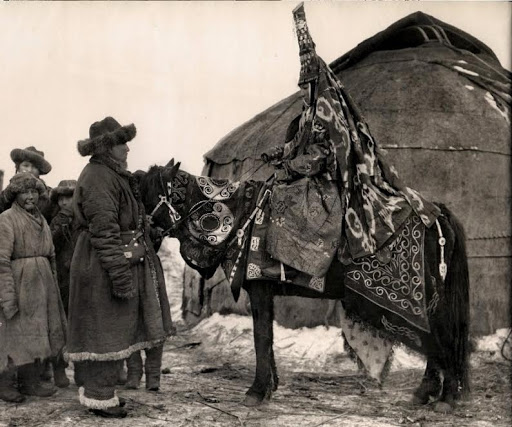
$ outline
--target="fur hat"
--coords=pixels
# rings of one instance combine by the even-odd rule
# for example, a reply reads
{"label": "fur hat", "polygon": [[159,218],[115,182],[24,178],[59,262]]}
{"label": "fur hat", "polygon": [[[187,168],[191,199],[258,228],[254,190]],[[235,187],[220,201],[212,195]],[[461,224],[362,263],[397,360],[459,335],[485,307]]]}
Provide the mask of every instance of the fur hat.
{"label": "fur hat", "polygon": [[24,149],[13,149],[10,154],[11,158],[14,163],[18,165],[24,161],[30,161],[39,171],[41,176],[47,174],[51,171],[52,167],[50,163],[44,158],[44,152],[37,150],[33,145]]}
{"label": "fur hat", "polygon": [[90,126],[89,133],[89,139],[82,140],[78,142],[77,146],[79,153],[83,156],[106,153],[113,146],[126,143],[133,139],[136,135],[136,129],[134,124],[122,126],[113,118],[109,116],[100,121],[95,122]]}
{"label": "fur hat", "polygon": [[53,203],[57,203],[59,196],[65,196],[69,197],[73,196],[74,191],[76,187],[77,181],[75,180],[62,180],[56,187],[51,190],[50,197]]}
{"label": "fur hat", "polygon": [[18,194],[26,191],[30,189],[36,189],[40,196],[46,192],[46,187],[42,181],[30,173],[26,172],[22,172],[13,176],[10,181],[8,186],[5,189],[3,193],[4,198],[8,205],[12,204]]}

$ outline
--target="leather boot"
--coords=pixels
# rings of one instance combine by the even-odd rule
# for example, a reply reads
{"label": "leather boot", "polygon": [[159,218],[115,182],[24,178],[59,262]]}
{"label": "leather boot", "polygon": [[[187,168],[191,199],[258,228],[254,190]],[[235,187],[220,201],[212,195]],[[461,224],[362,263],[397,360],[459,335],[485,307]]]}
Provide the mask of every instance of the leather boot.
{"label": "leather boot", "polygon": [[41,373],[36,364],[26,364],[28,365],[23,365],[18,368],[18,374],[19,390],[21,394],[42,397],[49,397],[56,393],[56,388],[50,384],[41,382]]}
{"label": "leather boot", "polygon": [[124,360],[119,366],[118,374],[117,385],[122,385],[126,384],[127,380],[127,373],[124,369]]}
{"label": "leather boot", "polygon": [[22,403],[26,399],[17,389],[15,385],[16,381],[15,369],[10,369],[0,374],[0,399],[7,402],[18,403]]}
{"label": "leather boot", "polygon": [[161,368],[163,351],[163,345],[149,349],[146,349],[145,371],[146,381],[146,389],[153,391],[158,391],[160,387]]}
{"label": "leather boot", "polygon": [[125,387],[128,389],[137,389],[139,388],[142,375],[143,366],[142,361],[141,352],[137,351],[132,354],[127,360],[127,381]]}
{"label": "leather boot", "polygon": [[84,362],[73,362],[74,372],[74,381],[78,388],[84,385],[83,372],[83,366]]}
{"label": "leather boot", "polygon": [[66,371],[67,364],[62,357],[58,357],[53,361],[54,379],[54,383],[56,387],[62,388],[66,388],[70,385],[70,381],[66,375]]}
{"label": "leather boot", "polygon": [[35,363],[40,365],[40,377],[41,381],[48,382],[52,381],[52,366],[49,359],[45,359],[45,360],[41,362],[37,362]]}
{"label": "leather boot", "polygon": [[127,415],[127,410],[122,407],[118,406],[117,406],[105,409],[89,409],[90,412],[98,416],[100,416],[106,418],[125,418]]}

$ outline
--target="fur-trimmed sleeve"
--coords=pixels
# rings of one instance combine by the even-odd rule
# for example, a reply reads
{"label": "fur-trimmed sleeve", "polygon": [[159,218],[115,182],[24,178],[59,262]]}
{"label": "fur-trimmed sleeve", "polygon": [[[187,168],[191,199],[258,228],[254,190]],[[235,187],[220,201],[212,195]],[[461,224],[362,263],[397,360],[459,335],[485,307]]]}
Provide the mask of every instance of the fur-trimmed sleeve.
{"label": "fur-trimmed sleeve", "polygon": [[0,215],[0,299],[0,305],[7,319],[11,318],[18,312],[18,303],[15,288],[14,280],[11,267],[11,257],[13,253],[15,239],[13,225],[9,217],[5,215]]}
{"label": "fur-trimmed sleeve", "polygon": [[112,180],[102,176],[96,176],[89,182],[74,191],[80,191],[83,213],[88,224],[88,228],[91,235],[91,244],[96,251],[101,264],[104,269],[108,274],[113,286],[114,295],[121,298],[129,298],[133,296],[135,291],[132,281],[132,275],[129,262],[125,257],[121,248],[120,227],[118,223],[120,199],[120,190]]}

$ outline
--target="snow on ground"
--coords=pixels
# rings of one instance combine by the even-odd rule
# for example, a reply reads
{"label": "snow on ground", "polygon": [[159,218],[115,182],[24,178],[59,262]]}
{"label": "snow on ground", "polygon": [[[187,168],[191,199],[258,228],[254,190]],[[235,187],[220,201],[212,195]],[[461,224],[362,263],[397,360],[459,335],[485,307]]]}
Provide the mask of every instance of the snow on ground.
{"label": "snow on ground", "polygon": [[[297,371],[306,370],[318,371],[345,353],[340,328],[334,327],[327,328],[323,326],[311,328],[289,329],[283,327],[274,322],[274,348],[276,360],[282,360],[293,361],[293,365]],[[252,318],[238,315],[220,315],[216,313],[205,319],[192,329],[193,334],[202,337],[204,347],[210,352],[217,354],[244,354],[253,350]],[[392,367],[392,371],[396,370],[416,368],[422,369],[425,365],[423,357],[400,346],[395,349]]]}
{"label": "snow on ground", "polygon": [[[275,356],[277,360],[296,360],[293,364],[297,370],[317,370],[344,354],[343,341],[340,328],[320,326],[313,328],[287,329],[274,322],[274,344]],[[205,348],[213,354],[246,355],[254,349],[252,332],[253,328],[251,317],[232,314],[228,315],[220,315],[216,313],[195,326],[191,331],[201,337]],[[181,315],[182,281],[183,276],[184,262],[179,254],[179,242],[175,239],[166,239],[159,252],[166,274],[167,286],[173,319],[177,323],[182,322]],[[502,360],[501,349],[511,329],[498,329],[494,334],[476,339],[476,351],[483,354],[491,359]],[[424,357],[401,346],[396,346],[391,370],[416,369],[423,369],[425,362]],[[505,346],[505,352],[506,356],[512,356],[511,343]]]}

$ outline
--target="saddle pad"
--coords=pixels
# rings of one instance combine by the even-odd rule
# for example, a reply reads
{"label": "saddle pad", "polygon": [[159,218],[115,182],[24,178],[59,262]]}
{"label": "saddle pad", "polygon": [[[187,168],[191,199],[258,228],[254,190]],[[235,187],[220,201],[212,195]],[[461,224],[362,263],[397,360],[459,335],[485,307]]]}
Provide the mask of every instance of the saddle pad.
{"label": "saddle pad", "polygon": [[345,280],[345,286],[349,289],[382,308],[400,317],[422,331],[431,332],[427,314],[424,272],[424,250],[425,226],[418,216],[413,215],[406,220],[403,230],[393,242],[374,255],[364,257],[355,260],[346,267]]}

